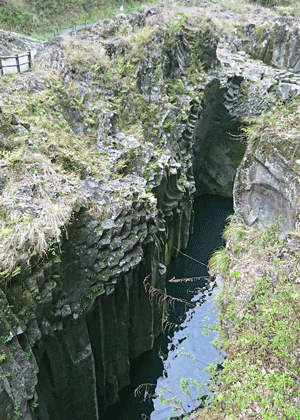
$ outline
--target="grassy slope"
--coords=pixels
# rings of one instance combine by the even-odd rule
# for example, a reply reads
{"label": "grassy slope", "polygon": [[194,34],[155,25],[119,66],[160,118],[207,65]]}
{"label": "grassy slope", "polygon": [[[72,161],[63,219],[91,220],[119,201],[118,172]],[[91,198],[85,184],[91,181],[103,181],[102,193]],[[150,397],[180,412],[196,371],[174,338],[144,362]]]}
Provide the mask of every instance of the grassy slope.
{"label": "grassy slope", "polygon": [[[99,179],[109,172],[106,155],[101,156],[96,150],[97,131],[99,118],[103,117],[101,110],[116,110],[120,115],[119,127],[126,133],[143,136],[143,132],[152,117],[159,115],[156,110],[159,106],[153,104],[152,115],[147,104],[134,86],[129,89],[134,104],[141,113],[141,118],[134,122],[129,117],[126,105],[127,95],[122,95],[118,92],[113,96],[113,86],[123,86],[123,92],[129,93],[127,85],[135,86],[137,65],[142,58],[145,45],[153,38],[154,32],[150,27],[139,29],[135,28],[134,32],[124,36],[124,48],[128,53],[114,60],[110,60],[101,44],[95,44],[85,41],[66,39],[62,51],[65,73],[61,74],[35,66],[33,72],[19,75],[8,75],[0,78],[0,87],[3,92],[0,99],[0,152],[1,172],[9,182],[0,201],[0,268],[1,276],[6,278],[18,261],[36,254],[43,255],[51,242],[58,240],[60,233],[59,227],[67,222],[72,213],[80,204],[80,192],[76,186],[78,178],[84,178],[86,168],[90,168],[92,176]],[[19,210],[18,190],[25,184],[37,186],[32,198],[37,210],[31,214]],[[87,70],[93,74],[93,86],[83,94],[74,81],[65,75],[69,72],[77,79],[82,80]],[[19,122],[28,122],[31,129],[16,133],[12,122],[12,115]],[[74,121],[86,125],[89,129],[77,136],[73,135]],[[45,87],[41,90],[31,89],[30,81]],[[112,36],[118,29],[118,25],[112,21]],[[107,92],[109,99],[103,97],[103,92]]]}
{"label": "grassy slope", "polygon": [[[56,30],[72,27],[74,23],[81,24],[95,22],[104,18],[111,18],[117,15],[120,9],[120,5],[123,3],[125,13],[138,9],[143,3],[149,5],[157,2],[157,0],[148,0],[144,2],[136,0],[116,1],[110,2],[104,0],[63,0],[3,0],[0,4],[0,29],[17,32],[25,35],[29,35],[39,39],[45,39],[51,37]],[[290,13],[291,15],[300,16],[300,5],[298,0],[258,0],[256,4],[268,6],[276,5],[280,14]],[[250,0],[245,0],[238,2],[234,0],[216,0],[224,7],[231,11],[241,13],[246,13],[252,10],[256,7]],[[191,4],[198,5],[198,1],[194,0]],[[228,27],[228,22],[224,25]]]}
{"label": "grassy slope", "polygon": [[[74,22],[78,25],[87,22],[95,22],[104,18],[116,16],[119,12],[122,1],[115,1],[110,2],[103,0],[67,0],[3,0],[0,4],[0,29],[12,31],[44,39],[48,36],[53,36],[53,33],[56,29],[72,27]],[[127,13],[139,7],[142,3],[136,0],[124,1],[124,12]],[[150,4],[155,3],[155,1],[149,0],[142,4]]]}

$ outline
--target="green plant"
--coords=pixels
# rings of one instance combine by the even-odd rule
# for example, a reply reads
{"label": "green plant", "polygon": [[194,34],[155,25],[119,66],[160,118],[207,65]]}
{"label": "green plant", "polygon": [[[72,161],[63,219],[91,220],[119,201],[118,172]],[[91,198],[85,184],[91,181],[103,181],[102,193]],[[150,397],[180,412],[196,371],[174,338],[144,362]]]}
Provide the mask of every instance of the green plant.
{"label": "green plant", "polygon": [[[255,403],[259,408],[262,420],[281,418],[279,412],[287,419],[300,419],[300,408],[298,404],[292,402],[294,398],[299,398],[300,394],[298,383],[300,376],[300,368],[296,364],[294,349],[298,347],[299,339],[300,323],[298,319],[299,308],[298,292],[295,296],[295,288],[286,278],[282,278],[276,287],[270,277],[265,277],[258,280],[253,290],[254,296],[244,312],[242,318],[237,318],[237,312],[231,310],[229,305],[220,315],[221,320],[225,320],[235,323],[234,358],[231,351],[223,364],[223,369],[221,377],[221,388],[211,403],[214,408],[220,404],[227,414],[245,412]],[[215,367],[210,367],[208,371],[215,372]],[[269,365],[270,356],[272,360],[272,369]]]}
{"label": "green plant", "polygon": [[2,151],[0,152],[4,158],[8,159],[10,169],[15,169],[16,166],[22,162],[23,162],[24,147],[22,146],[18,147],[17,147],[10,151]]}
{"label": "green plant", "polygon": [[14,405],[14,420],[18,420],[22,415],[22,413],[20,411],[21,404],[19,402],[15,402]]}
{"label": "green plant", "polygon": [[209,263],[211,268],[214,272],[220,272],[220,274],[225,274],[229,267],[229,261],[228,254],[226,248],[222,248],[220,249],[215,251],[212,256]]}
{"label": "green plant", "polygon": [[[180,411],[184,413],[187,417],[188,413],[183,406],[182,401],[182,400],[169,389],[169,388],[165,386],[160,388],[162,392],[159,395],[160,402],[163,407],[166,404],[170,405],[173,409],[174,411],[174,415],[177,415]],[[171,399],[164,396],[163,392],[165,392],[170,394],[172,395]],[[183,418],[186,419],[186,417]]]}
{"label": "green plant", "polygon": [[4,344],[8,342],[9,340],[10,342],[11,337],[8,335],[4,336],[1,336],[1,338]]}
{"label": "green plant", "polygon": [[73,98],[74,101],[76,105],[75,104],[75,109],[82,110],[84,108],[83,104],[85,97],[84,99],[84,95],[81,99]]}
{"label": "green plant", "polygon": [[31,411],[32,410],[33,411],[38,407],[38,403],[34,401],[30,404]]}
{"label": "green plant", "polygon": [[179,15],[174,18],[169,22],[170,34],[173,35],[173,32],[177,34],[180,30],[182,30],[184,24],[187,19],[187,16],[182,13],[179,14]]}

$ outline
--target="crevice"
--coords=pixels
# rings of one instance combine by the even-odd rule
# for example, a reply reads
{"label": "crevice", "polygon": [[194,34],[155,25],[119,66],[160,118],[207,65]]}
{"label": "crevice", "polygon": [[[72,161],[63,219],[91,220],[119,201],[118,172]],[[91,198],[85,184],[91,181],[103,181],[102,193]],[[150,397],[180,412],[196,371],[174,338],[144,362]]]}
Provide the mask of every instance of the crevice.
{"label": "crevice", "polygon": [[101,415],[101,408],[105,407],[106,403],[105,396],[101,392],[105,387],[105,370],[103,352],[102,328],[100,315],[99,308],[100,302],[96,302],[95,308],[87,315],[86,320],[88,332],[92,350],[95,367],[96,385],[96,392],[98,404],[98,410]]}

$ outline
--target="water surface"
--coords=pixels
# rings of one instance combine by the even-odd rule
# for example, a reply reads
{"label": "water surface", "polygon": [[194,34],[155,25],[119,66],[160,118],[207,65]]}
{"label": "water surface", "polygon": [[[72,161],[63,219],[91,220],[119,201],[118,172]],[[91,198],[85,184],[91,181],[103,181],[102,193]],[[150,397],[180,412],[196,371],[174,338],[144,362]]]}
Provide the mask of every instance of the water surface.
{"label": "water surface", "polygon": [[[103,420],[166,420],[172,415],[173,411],[169,405],[161,405],[158,398],[144,400],[145,393],[139,397],[134,397],[134,390],[142,384],[149,383],[154,385],[148,388],[153,395],[161,392],[161,387],[166,387],[175,395],[181,398],[185,409],[189,411],[194,408],[193,401],[182,394],[180,384],[181,378],[191,378],[201,381],[209,380],[209,375],[201,370],[207,365],[220,357],[219,353],[212,347],[211,342],[214,338],[213,332],[208,337],[202,333],[204,324],[203,319],[209,316],[211,325],[216,319],[216,315],[212,313],[212,285],[207,278],[208,274],[206,265],[214,250],[224,244],[221,235],[226,223],[226,219],[233,211],[232,199],[216,196],[201,196],[196,199],[194,207],[195,215],[194,231],[185,254],[189,256],[180,255],[169,267],[168,274],[168,279],[203,278],[190,282],[167,283],[167,293],[177,298],[193,303],[197,307],[191,307],[177,301],[169,310],[171,322],[179,325],[167,331],[157,340],[153,351],[142,355],[132,362],[131,381],[131,386],[126,388],[120,395],[120,402],[109,409]],[[177,354],[182,347],[186,353],[196,357],[197,361]],[[165,397],[172,398],[172,393],[164,392]],[[196,392],[192,397],[196,399]],[[201,264],[194,260],[198,260]]]}

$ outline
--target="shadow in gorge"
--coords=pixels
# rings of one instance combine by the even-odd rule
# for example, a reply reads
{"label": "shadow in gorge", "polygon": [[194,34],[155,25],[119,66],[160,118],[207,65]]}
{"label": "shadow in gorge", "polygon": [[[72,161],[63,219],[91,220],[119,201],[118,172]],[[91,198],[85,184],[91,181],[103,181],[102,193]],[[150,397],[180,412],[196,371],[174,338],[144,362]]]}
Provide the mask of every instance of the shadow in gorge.
{"label": "shadow in gorge", "polygon": [[[167,283],[167,294],[187,301],[201,307],[201,310],[189,307],[179,302],[169,307],[170,321],[176,324],[182,324],[164,333],[156,342],[153,351],[142,355],[131,362],[130,385],[120,393],[120,402],[109,408],[102,420],[138,420],[150,418],[154,420],[165,420],[172,415],[173,411],[169,406],[162,406],[157,398],[144,401],[144,395],[134,398],[134,391],[139,385],[149,383],[157,385],[150,387],[151,394],[160,393],[160,386],[166,386],[180,397],[180,378],[185,377],[202,380],[210,378],[200,370],[219,356],[210,343],[214,337],[212,333],[209,337],[202,334],[202,319],[208,315],[213,323],[217,317],[205,311],[212,311],[211,294],[212,296],[212,288],[207,279],[203,278],[192,282]],[[206,195],[197,197],[194,204],[195,217],[194,230],[187,249],[184,253],[190,257],[181,255],[168,266],[168,279],[176,278],[177,279],[208,276],[206,265],[214,250],[224,244],[221,235],[226,223],[226,219],[233,211],[232,199],[219,196]],[[185,358],[180,360],[177,354],[177,350],[184,346],[184,351],[194,355],[202,364],[197,366]],[[184,401],[186,409],[190,411],[194,408],[191,400]],[[205,265],[200,264],[190,258],[200,261]]]}

